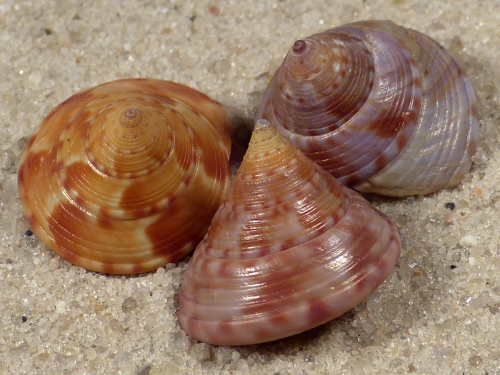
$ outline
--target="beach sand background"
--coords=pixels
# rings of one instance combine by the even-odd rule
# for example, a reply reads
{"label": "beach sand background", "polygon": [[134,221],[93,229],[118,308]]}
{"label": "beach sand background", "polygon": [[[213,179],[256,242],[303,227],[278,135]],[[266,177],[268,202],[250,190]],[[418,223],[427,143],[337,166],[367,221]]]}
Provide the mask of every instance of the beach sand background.
{"label": "beach sand background", "polygon": [[[134,0],[86,1],[57,1],[1,0],[0,9],[0,374],[266,374],[270,375],[343,374],[499,374],[500,280],[499,237],[500,175],[499,121],[500,1],[363,0],[173,1]],[[481,136],[473,170],[458,187],[423,197],[396,199],[369,196],[370,201],[393,219],[400,231],[403,244],[402,256],[392,276],[366,301],[336,320],[301,335],[266,344],[237,347],[221,347],[198,343],[184,334],[175,315],[177,294],[188,259],[148,274],[132,277],[104,275],[86,271],[62,260],[28,232],[30,228],[23,215],[17,191],[17,171],[23,151],[32,133],[52,108],[76,92],[115,79],[137,77],[159,78],[183,83],[207,93],[225,106],[233,123],[235,137],[243,146],[253,125],[253,117],[266,84],[295,40],[345,23],[365,19],[389,19],[432,36],[455,55],[469,75],[480,104]]]}

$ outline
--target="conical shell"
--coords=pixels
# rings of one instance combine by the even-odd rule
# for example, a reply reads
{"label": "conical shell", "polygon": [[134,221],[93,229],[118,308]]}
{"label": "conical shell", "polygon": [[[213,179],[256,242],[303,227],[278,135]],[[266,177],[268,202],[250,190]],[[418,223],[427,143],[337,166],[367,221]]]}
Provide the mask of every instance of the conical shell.
{"label": "conical shell", "polygon": [[461,67],[447,51],[431,38],[417,31],[400,27],[389,21],[364,21],[337,27],[295,42],[265,92],[257,117],[267,119],[308,156],[345,184],[361,191],[393,196],[425,194],[457,185],[470,169],[478,138],[478,118],[476,98],[470,83]]}
{"label": "conical shell", "polygon": [[110,82],[74,95],[61,104],[48,115],[30,141],[20,166],[18,182],[21,200],[28,220],[37,236],[62,257],[79,266],[95,271],[114,274],[124,274],[150,271],[180,258],[192,250],[203,237],[219,204],[227,191],[229,179],[230,124],[220,104],[195,90],[177,83],[147,79],[131,79]]}
{"label": "conical shell", "polygon": [[237,173],[227,199],[220,207],[205,238],[196,249],[187,269],[179,295],[179,321],[186,333],[199,341],[224,345],[239,345],[265,342],[297,334],[326,322],[342,314],[362,301],[386,279],[393,269],[400,255],[401,247],[397,230],[392,222],[357,193],[345,187],[300,152],[265,120],[257,122],[247,152]]}

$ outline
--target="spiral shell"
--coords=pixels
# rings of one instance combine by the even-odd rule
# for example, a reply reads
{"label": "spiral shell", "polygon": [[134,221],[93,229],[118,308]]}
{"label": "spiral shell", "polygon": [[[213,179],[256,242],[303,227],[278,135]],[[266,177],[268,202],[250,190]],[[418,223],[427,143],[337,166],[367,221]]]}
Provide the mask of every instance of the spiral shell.
{"label": "spiral shell", "polygon": [[363,300],[387,278],[399,258],[401,247],[397,230],[392,222],[357,193],[341,184],[297,149],[266,121],[257,122],[246,154],[236,175],[226,200],[220,207],[205,238],[197,247],[187,269],[179,295],[179,321],[185,332],[197,340],[214,344],[231,345],[253,344],[290,336],[322,324],[342,314]]}
{"label": "spiral shell", "polygon": [[28,220],[36,234],[53,250],[66,260],[90,270],[112,274],[126,274],[150,271],[180,258],[192,250],[203,237],[219,204],[227,191],[229,179],[230,124],[220,104],[194,89],[172,82],[148,79],[131,79],[110,82],[74,95],[61,104],[48,115],[30,141],[20,166],[18,181],[21,200]]}
{"label": "spiral shell", "polygon": [[328,171],[341,182],[358,190],[392,196],[401,196],[431,193],[440,189],[456,186],[470,169],[478,138],[478,113],[475,95],[463,70],[449,53],[431,38],[417,31],[400,27],[389,21],[363,21],[345,25],[296,41],[266,89],[257,117],[267,119],[308,156]]}

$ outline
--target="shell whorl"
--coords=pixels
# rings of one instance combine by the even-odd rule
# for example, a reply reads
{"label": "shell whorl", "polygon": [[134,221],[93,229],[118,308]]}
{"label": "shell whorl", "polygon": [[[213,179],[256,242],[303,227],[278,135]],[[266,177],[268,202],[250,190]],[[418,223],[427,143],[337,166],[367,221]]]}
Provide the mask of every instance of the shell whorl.
{"label": "shell whorl", "polygon": [[334,28],[297,41],[289,52],[265,91],[257,116],[268,120],[308,156],[345,184],[361,191],[393,196],[428,194],[443,188],[456,186],[470,169],[477,142],[479,125],[476,99],[470,83],[461,67],[445,49],[429,37],[417,31],[400,27],[389,21],[362,21]]}
{"label": "shell whorl", "polygon": [[299,333],[324,323],[342,314],[363,300],[387,278],[399,258],[401,247],[397,229],[387,217],[374,208],[357,193],[341,184],[297,149],[266,121],[257,121],[247,152],[235,177],[226,200],[220,206],[204,239],[197,247],[186,271],[179,295],[179,320],[182,327],[189,335],[200,341],[224,345],[245,345],[274,340]]}
{"label": "shell whorl", "polygon": [[27,218],[37,235],[52,249],[64,258],[80,266],[99,272],[121,274],[147,272],[180,258],[192,250],[203,237],[220,202],[227,191],[229,180],[230,123],[220,105],[200,92],[177,83],[147,79],[131,79],[110,82],[74,95],[54,109],[42,123],[28,145],[19,170],[19,187],[21,199]]}

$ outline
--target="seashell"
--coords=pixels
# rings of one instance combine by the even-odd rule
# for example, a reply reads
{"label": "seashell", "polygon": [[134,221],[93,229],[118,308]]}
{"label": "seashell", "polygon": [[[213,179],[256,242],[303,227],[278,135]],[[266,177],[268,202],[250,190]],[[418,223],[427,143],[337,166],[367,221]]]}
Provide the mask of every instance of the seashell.
{"label": "seashell", "polygon": [[218,206],[227,192],[229,180],[230,124],[220,104],[194,89],[172,82],[148,79],[129,79],[110,82],[74,95],[55,108],[44,120],[30,141],[21,163],[18,179],[20,195],[26,216],[34,231],[48,246],[66,260],[93,271],[112,274],[127,274],[146,272],[179,259],[191,251],[203,237]]}
{"label": "seashell", "polygon": [[423,195],[442,189],[456,186],[470,169],[478,138],[478,113],[475,94],[464,72],[449,52],[431,38],[417,31],[398,26],[390,21],[361,21],[334,28],[296,41],[266,89],[257,116],[268,120],[308,156],[328,171],[341,182],[360,191],[392,196]]}
{"label": "seashell", "polygon": [[205,237],[196,249],[185,274],[179,295],[179,321],[186,333],[199,341],[224,345],[243,345],[270,341],[297,334],[326,322],[344,313],[362,301],[388,277],[400,256],[401,244],[395,225],[357,193],[341,184],[297,149],[266,121],[257,121],[247,152],[235,177],[226,200],[221,204]]}

